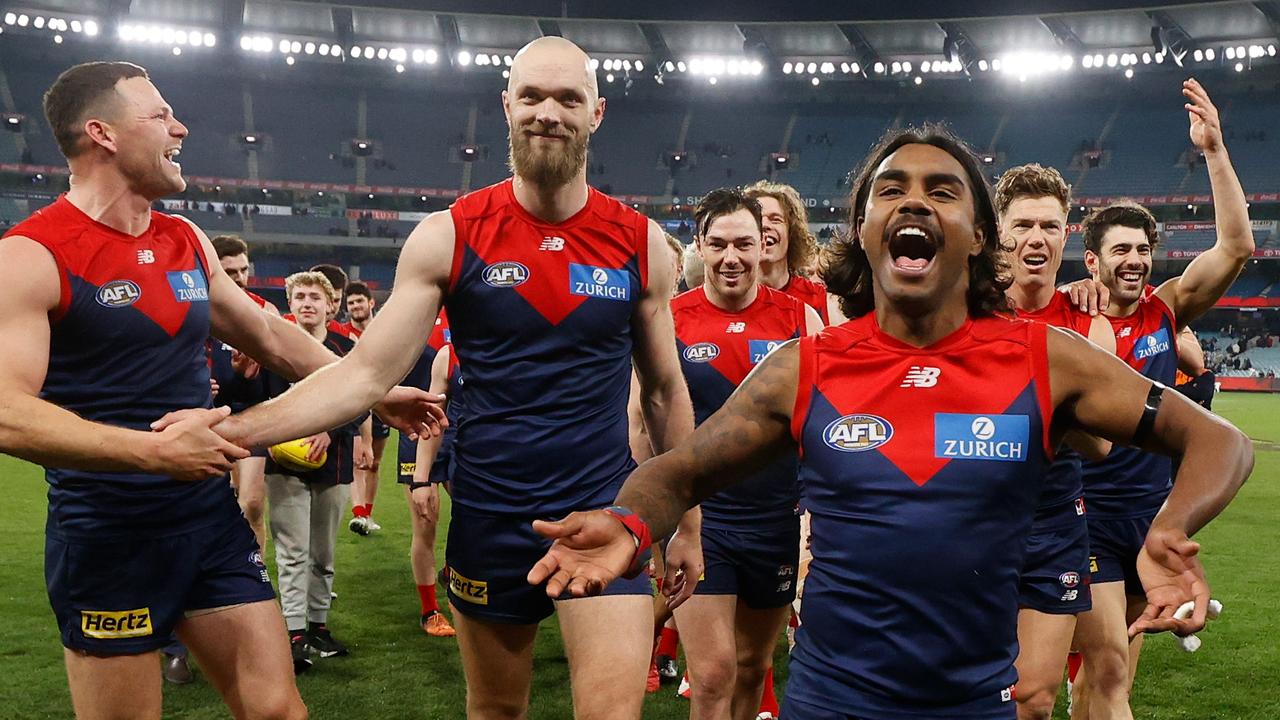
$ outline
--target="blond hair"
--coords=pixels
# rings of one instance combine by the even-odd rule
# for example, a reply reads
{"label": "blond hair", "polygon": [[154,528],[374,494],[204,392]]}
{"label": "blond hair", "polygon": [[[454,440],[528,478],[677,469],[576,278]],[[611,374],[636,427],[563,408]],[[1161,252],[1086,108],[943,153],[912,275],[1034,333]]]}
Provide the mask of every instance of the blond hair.
{"label": "blond hair", "polygon": [[337,293],[332,284],[325,275],[318,271],[305,271],[291,274],[285,280],[286,295],[291,297],[294,289],[300,286],[313,286],[322,288],[332,304],[336,304],[338,300]]}
{"label": "blond hair", "polygon": [[788,269],[793,274],[801,274],[813,265],[818,249],[817,240],[809,228],[807,210],[797,190],[789,185],[761,180],[743,189],[746,196],[757,200],[762,197],[770,197],[776,200],[782,208],[786,219],[788,239]]}

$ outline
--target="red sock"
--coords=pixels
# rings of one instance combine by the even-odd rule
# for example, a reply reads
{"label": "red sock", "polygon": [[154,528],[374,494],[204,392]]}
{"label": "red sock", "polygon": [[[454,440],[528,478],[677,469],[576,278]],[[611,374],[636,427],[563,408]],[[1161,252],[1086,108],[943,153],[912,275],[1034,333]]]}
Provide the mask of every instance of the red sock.
{"label": "red sock", "polygon": [[355,517],[367,517],[368,515],[364,505],[354,505],[352,508],[352,515]]}
{"label": "red sock", "polygon": [[774,692],[773,673],[773,668],[771,667],[767,670],[764,682],[761,704],[758,713],[763,713],[768,712],[775,716],[779,714],[780,710],[778,702]]}
{"label": "red sock", "polygon": [[1069,652],[1068,658],[1067,671],[1069,680],[1074,683],[1083,663],[1083,656],[1081,652]]}
{"label": "red sock", "polygon": [[436,587],[434,583],[427,585],[417,585],[417,589],[420,597],[422,612],[421,614],[426,615],[439,610],[435,591]]}
{"label": "red sock", "polygon": [[366,517],[371,516],[373,508],[373,503],[366,503],[364,506],[364,513]]}
{"label": "red sock", "polygon": [[675,657],[677,653],[679,634],[677,629],[664,627],[661,631],[657,654]]}

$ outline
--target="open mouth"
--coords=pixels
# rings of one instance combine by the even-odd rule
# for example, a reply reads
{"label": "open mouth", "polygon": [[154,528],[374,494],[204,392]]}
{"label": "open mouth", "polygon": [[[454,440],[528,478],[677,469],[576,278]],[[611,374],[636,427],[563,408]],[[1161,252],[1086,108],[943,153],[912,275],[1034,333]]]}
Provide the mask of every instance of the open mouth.
{"label": "open mouth", "polygon": [[1116,274],[1123,281],[1129,283],[1142,283],[1145,277],[1145,273],[1141,271],[1122,271]]}
{"label": "open mouth", "polygon": [[767,231],[762,235],[763,247],[768,248],[775,246],[779,243],[779,236],[770,231]]}
{"label": "open mouth", "polygon": [[938,241],[932,230],[918,225],[905,225],[894,230],[889,237],[888,249],[894,267],[903,273],[910,275],[922,275],[927,271],[936,255],[938,247]]}
{"label": "open mouth", "polygon": [[180,164],[175,160],[180,154],[180,148],[172,148],[164,153],[164,158],[171,164],[180,169],[181,168]]}
{"label": "open mouth", "polygon": [[730,283],[734,283],[743,278],[745,272],[741,270],[734,270],[732,271],[721,271],[719,274],[721,278]]}
{"label": "open mouth", "polygon": [[1037,269],[1046,265],[1048,261],[1048,256],[1042,253],[1030,253],[1022,257],[1022,262],[1024,266],[1033,269]]}

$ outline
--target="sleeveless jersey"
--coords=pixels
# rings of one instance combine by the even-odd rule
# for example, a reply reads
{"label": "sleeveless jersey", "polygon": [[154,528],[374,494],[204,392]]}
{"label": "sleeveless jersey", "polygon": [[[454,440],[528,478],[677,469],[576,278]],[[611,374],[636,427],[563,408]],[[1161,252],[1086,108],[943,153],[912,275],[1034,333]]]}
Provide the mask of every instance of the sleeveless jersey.
{"label": "sleeveless jersey", "polygon": [[811,516],[812,557],[788,692],[805,703],[861,717],[965,717],[1004,698],[1016,680],[1018,581],[1033,511],[1051,454],[1049,426],[1052,413],[1044,325],[1004,318],[977,318],[928,348],[914,348],[881,333],[872,314],[800,340],[797,396],[791,430],[801,452],[801,488]]}
{"label": "sleeveless jersey", "polygon": [[[805,306],[800,300],[760,285],[757,298],[745,309],[734,313],[720,308],[710,302],[702,286],[689,291],[672,300],[677,346],[693,406],[696,424],[700,424],[720,408],[752,369],[780,344],[806,334]],[[794,519],[798,493],[796,482],[797,458],[780,459],[703,502],[701,506],[704,526],[725,529],[760,528]]]}
{"label": "sleeveless jersey", "polygon": [[826,287],[822,284],[798,275],[790,275],[788,282],[780,291],[797,299],[814,309],[819,315],[824,325],[829,324]]}
{"label": "sleeveless jersey", "polygon": [[[1073,515],[1058,512],[1065,503],[1073,503],[1083,495],[1082,457],[1064,444],[1060,448],[1046,475],[1041,498],[1037,506],[1036,527],[1046,527],[1042,524],[1056,518],[1059,522],[1072,523]],[[1087,337],[1092,317],[1076,308],[1065,293],[1055,291],[1049,304],[1039,310],[1031,311],[1018,310],[1016,317],[1057,327],[1069,329]]]}
{"label": "sleeveless jersey", "polygon": [[[51,329],[48,370],[40,397],[91,421],[143,431],[170,410],[211,407],[210,374],[205,345],[210,331],[207,260],[192,228],[182,219],[152,211],[149,228],[136,238],[91,219],[63,196],[5,233],[29,238],[47,248],[56,262],[61,288],[59,303],[50,315]],[[225,520],[226,510],[235,508],[234,496],[223,478],[190,483],[138,472],[101,472],[46,467],[46,478],[50,485],[48,531],[63,537],[146,535],[185,532]]]}
{"label": "sleeveless jersey", "polygon": [[450,209],[457,237],[446,303],[453,344],[466,375],[466,412],[458,429],[452,499],[474,511],[557,517],[573,510],[608,505],[635,464],[629,450],[626,408],[630,384],[633,313],[647,285],[647,219],[629,207],[591,189],[584,209],[562,223],[548,224],[525,211],[515,199],[511,179],[461,197]]}
{"label": "sleeveless jersey", "polygon": [[[1107,457],[1101,461],[1084,463],[1083,472],[1086,502],[1091,517],[1111,519],[1129,519],[1154,515],[1167,497],[1172,485],[1172,460],[1168,458],[1118,444]],[[1156,294],[1148,294],[1140,300],[1137,311],[1128,317],[1109,319],[1116,336],[1116,354],[1132,368],[1149,379],[1173,388],[1177,366],[1177,333],[1173,311]]]}

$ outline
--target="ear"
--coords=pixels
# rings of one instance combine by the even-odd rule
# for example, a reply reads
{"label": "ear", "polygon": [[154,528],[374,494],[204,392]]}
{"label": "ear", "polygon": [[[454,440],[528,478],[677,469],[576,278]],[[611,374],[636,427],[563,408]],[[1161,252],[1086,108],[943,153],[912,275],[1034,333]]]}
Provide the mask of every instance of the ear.
{"label": "ear", "polygon": [[509,91],[504,89],[501,94],[501,97],[504,114],[509,126],[511,119],[511,113],[509,101]]}
{"label": "ear", "polygon": [[975,228],[974,233],[974,239],[969,253],[971,257],[977,257],[983,252],[985,244],[985,232],[980,228]]}
{"label": "ear", "polygon": [[862,240],[863,236],[862,230],[865,221],[865,217],[858,217],[855,222],[855,237],[860,247],[865,251],[865,247]]}
{"label": "ear", "polygon": [[1099,257],[1092,250],[1086,249],[1084,253],[1084,261],[1087,269],[1095,279],[1099,276]]}
{"label": "ear", "polygon": [[593,133],[599,128],[602,123],[607,103],[606,98],[602,97],[598,97],[595,108],[594,108],[590,125],[590,132]]}
{"label": "ear", "polygon": [[88,119],[82,129],[85,135],[95,144],[102,147],[113,154],[118,152],[117,137],[115,129],[108,123],[100,119]]}

